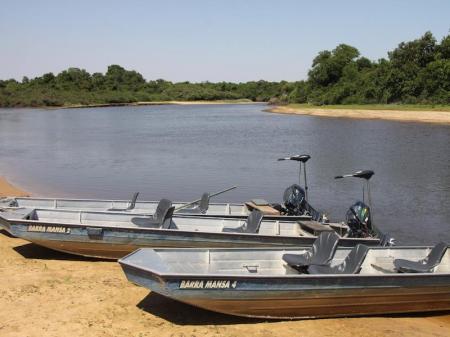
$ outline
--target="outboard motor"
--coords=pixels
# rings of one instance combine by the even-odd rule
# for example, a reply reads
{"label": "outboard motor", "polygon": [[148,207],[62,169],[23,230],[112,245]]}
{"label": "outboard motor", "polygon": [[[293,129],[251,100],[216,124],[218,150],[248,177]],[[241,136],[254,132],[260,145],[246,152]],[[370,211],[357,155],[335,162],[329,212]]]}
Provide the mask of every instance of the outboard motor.
{"label": "outboard motor", "polygon": [[304,214],[305,206],[304,208],[305,202],[305,190],[297,184],[293,184],[286,189],[284,193],[283,198],[284,206],[288,215],[300,215]]}
{"label": "outboard motor", "polygon": [[371,220],[371,214],[370,209],[364,202],[358,201],[348,209],[346,216],[346,222],[349,227],[349,231],[348,236],[355,238],[369,237],[373,232]]}
{"label": "outboard motor", "polygon": [[[349,231],[348,236],[355,238],[370,237],[375,235],[372,224],[371,211],[369,206],[365,202],[365,196],[366,192],[363,185],[363,201],[359,201],[350,207],[346,214],[346,222],[349,227]],[[370,188],[369,180],[375,173],[371,170],[365,170],[361,171],[358,171],[352,174],[348,174],[334,177],[335,179],[339,179],[351,177],[361,178],[366,181],[367,191],[367,197],[369,205],[371,205]]]}
{"label": "outboard motor", "polygon": [[297,216],[302,215],[309,215],[314,221],[324,221],[320,212],[319,212],[310,205],[308,201],[308,188],[306,172],[306,162],[312,157],[309,155],[304,154],[283,158],[279,158],[278,161],[295,161],[299,163],[299,184],[301,184],[302,168],[303,165],[304,189],[299,185],[295,184],[288,187],[285,191],[283,196],[284,206],[276,204],[271,206],[280,211],[288,215],[293,215]]}
{"label": "outboard motor", "polygon": [[301,154],[303,155],[297,155],[289,157],[281,158],[278,159],[278,161],[286,161],[286,160],[299,162],[299,184],[301,184],[302,168],[302,163],[303,165],[304,185],[305,187],[304,192],[305,196],[305,200],[308,201],[308,188],[306,170],[306,163],[311,157],[312,156],[305,154]]}

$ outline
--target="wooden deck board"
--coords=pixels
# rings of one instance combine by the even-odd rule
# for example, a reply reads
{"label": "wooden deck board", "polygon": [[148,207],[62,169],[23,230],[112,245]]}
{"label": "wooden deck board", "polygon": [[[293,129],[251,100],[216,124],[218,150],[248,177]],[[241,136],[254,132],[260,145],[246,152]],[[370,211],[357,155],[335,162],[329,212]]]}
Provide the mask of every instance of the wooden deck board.
{"label": "wooden deck board", "polygon": [[268,215],[280,215],[280,212],[274,208],[269,205],[257,205],[254,203],[250,201],[251,202],[246,202],[245,205],[251,210],[256,209],[262,212],[263,214]]}

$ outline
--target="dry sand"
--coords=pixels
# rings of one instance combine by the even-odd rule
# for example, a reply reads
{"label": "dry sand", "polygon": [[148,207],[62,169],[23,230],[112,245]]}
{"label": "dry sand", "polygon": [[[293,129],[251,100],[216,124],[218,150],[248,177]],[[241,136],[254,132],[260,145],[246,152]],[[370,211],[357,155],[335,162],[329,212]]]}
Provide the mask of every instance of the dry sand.
{"label": "dry sand", "polygon": [[1,177],[0,178],[0,197],[13,196],[26,196],[29,194],[10,184],[5,178]]}
{"label": "dry sand", "polygon": [[277,106],[268,110],[270,112],[285,114],[291,114],[308,115],[324,117],[357,118],[355,119],[378,119],[398,121],[423,122],[429,123],[450,124],[450,111],[411,111],[389,110],[373,110],[351,109],[333,109],[309,108],[298,108],[286,106]]}
{"label": "dry sand", "polygon": [[[199,336],[287,336],[316,336],[403,336],[407,337],[440,336],[450,337],[450,317],[449,313],[437,314],[392,315],[384,317],[373,317],[266,322],[261,320],[253,320],[213,313],[170,300],[127,282],[118,264],[114,262],[82,258],[52,251],[10,236],[0,230],[0,337],[85,336],[133,336],[140,337],[153,336],[157,337],[170,336],[188,337]],[[0,184],[0,192],[11,194],[2,188],[8,185]]]}

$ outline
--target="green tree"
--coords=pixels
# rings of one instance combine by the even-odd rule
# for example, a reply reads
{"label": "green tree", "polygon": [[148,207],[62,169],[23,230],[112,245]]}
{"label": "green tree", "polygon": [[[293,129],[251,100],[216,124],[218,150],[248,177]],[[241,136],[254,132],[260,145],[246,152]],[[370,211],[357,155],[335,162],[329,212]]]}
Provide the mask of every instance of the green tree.
{"label": "green tree", "polygon": [[323,51],[313,60],[312,69],[308,72],[309,80],[312,85],[323,86],[327,86],[338,82],[342,75],[345,66],[352,62],[353,60],[359,56],[359,51],[353,47],[345,44],[341,44],[332,51]]}

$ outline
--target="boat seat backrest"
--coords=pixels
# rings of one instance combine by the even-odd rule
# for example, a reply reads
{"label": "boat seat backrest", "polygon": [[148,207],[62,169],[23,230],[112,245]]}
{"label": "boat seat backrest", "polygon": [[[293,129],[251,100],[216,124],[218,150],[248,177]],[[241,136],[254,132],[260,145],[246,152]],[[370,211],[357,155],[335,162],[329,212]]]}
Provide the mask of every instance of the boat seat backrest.
{"label": "boat seat backrest", "polygon": [[434,246],[426,257],[418,261],[414,261],[402,259],[396,259],[393,261],[395,268],[398,272],[407,273],[428,273],[432,272],[435,267],[439,265],[447,249],[448,245],[443,242],[441,242]]}
{"label": "boat seat backrest", "polygon": [[[164,229],[169,229],[171,226],[172,222],[172,218],[175,208],[174,206],[171,206],[167,211],[164,216],[161,224],[161,228]],[[175,225],[173,229],[177,229]]]}
{"label": "boat seat backrest", "polygon": [[427,257],[421,261],[422,263],[427,265],[427,267],[432,268],[436,267],[441,261],[441,260],[447,249],[447,244],[443,242],[441,242],[437,244],[437,245],[433,247]]}
{"label": "boat seat backrest", "polygon": [[204,193],[202,196],[198,207],[200,212],[203,214],[205,214],[207,211],[209,207],[210,195],[209,193]]}
{"label": "boat seat backrest", "polygon": [[253,210],[247,218],[246,222],[242,225],[241,226],[236,228],[232,228],[224,227],[221,232],[242,233],[249,233],[251,234],[258,233],[261,225],[262,220],[264,215],[261,211],[257,210]]}
{"label": "boat seat backrest", "polygon": [[334,232],[330,231],[326,231],[321,233],[314,242],[312,246],[312,252],[310,262],[310,264],[326,264],[330,262],[333,257],[337,248],[339,241],[339,236]]}
{"label": "boat seat backrest", "polygon": [[244,225],[244,232],[249,233],[258,233],[264,214],[261,211],[257,210],[253,210],[247,218],[246,222]]}
{"label": "boat seat backrest", "polygon": [[169,209],[172,205],[172,203],[170,200],[166,199],[161,199],[158,204],[155,212],[153,215],[153,220],[162,224],[167,213]]}
{"label": "boat seat backrest", "polygon": [[312,246],[310,250],[302,254],[285,254],[281,257],[288,265],[302,272],[306,271],[305,267],[306,268],[311,265],[326,265],[330,262],[334,255],[336,251],[339,240],[339,236],[335,232],[327,231],[328,232],[323,232],[317,237]]}
{"label": "boat seat backrest", "polygon": [[360,244],[356,245],[358,246],[353,247],[349,254],[346,257],[343,262],[339,264],[334,266],[326,265],[310,265],[306,271],[310,274],[355,274],[359,272],[366,256],[369,250],[367,246]]}
{"label": "boat seat backrest", "polygon": [[135,208],[136,202],[139,195],[139,192],[135,192],[137,193],[134,193],[127,208],[127,210],[131,210]]}
{"label": "boat seat backrest", "polygon": [[365,258],[369,250],[367,246],[359,244],[352,249],[343,262],[339,265],[335,267],[336,274],[353,274],[358,273]]}

